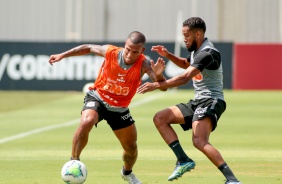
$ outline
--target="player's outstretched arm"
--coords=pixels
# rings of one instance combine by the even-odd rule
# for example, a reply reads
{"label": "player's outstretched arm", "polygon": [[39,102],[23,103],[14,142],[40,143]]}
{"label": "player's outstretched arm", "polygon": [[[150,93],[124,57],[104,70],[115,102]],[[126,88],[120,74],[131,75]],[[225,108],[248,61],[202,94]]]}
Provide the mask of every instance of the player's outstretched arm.
{"label": "player's outstretched arm", "polygon": [[185,84],[190,80],[196,75],[201,72],[200,71],[200,70],[192,66],[190,66],[185,70],[183,74],[177,76],[170,79],[164,81],[151,83],[152,82],[147,82],[143,84],[137,89],[137,93],[142,94],[146,93],[147,92],[153,91],[157,89],[165,89],[175,87],[177,87]]}
{"label": "player's outstretched arm", "polygon": [[167,50],[164,46],[160,45],[156,45],[158,46],[152,46],[151,51],[157,52],[159,55],[165,57],[171,61],[179,67],[185,69],[189,67],[190,65],[190,64],[187,60],[186,58],[178,57],[173,54]]}
{"label": "player's outstretched arm", "polygon": [[53,63],[58,62],[64,58],[70,57],[73,56],[79,56],[89,54],[94,54],[100,56],[104,56],[106,52],[108,45],[102,45],[104,46],[98,45],[89,44],[85,44],[73,48],[67,51],[63,52],[59,54],[55,54],[50,56],[49,61],[50,64],[53,65]]}

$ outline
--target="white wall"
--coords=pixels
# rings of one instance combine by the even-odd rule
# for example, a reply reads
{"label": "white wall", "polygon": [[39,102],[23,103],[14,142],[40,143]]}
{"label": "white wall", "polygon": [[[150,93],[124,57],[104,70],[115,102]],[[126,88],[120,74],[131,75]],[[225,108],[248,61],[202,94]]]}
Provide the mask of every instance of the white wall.
{"label": "white wall", "polygon": [[260,43],[279,42],[280,34],[280,23],[279,18],[282,14],[279,14],[280,0],[47,0],[0,0],[0,41],[55,41],[59,42],[70,41],[101,42],[124,41],[129,32],[136,30],[143,32],[146,35],[148,42],[169,42],[174,41],[177,29],[177,18],[178,12],[182,12],[183,17],[181,23],[187,18],[194,16],[199,16],[204,19],[207,25],[207,31],[206,35],[213,41],[232,42],[245,42]]}

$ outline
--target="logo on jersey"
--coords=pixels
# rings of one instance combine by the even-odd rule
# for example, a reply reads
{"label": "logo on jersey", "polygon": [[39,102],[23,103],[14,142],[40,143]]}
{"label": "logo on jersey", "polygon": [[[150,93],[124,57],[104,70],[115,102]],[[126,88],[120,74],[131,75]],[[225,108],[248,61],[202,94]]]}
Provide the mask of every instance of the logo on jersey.
{"label": "logo on jersey", "polygon": [[118,83],[119,82],[123,82],[124,84],[125,81],[123,77],[119,77],[121,78],[117,78]]}
{"label": "logo on jersey", "polygon": [[121,77],[126,75],[127,74],[122,74],[118,73],[118,76]]}
{"label": "logo on jersey", "polygon": [[203,76],[202,73],[199,73],[192,78],[194,80],[192,81],[196,81],[199,82],[203,80]]}
{"label": "logo on jersey", "polygon": [[128,95],[129,91],[129,87],[123,87],[116,84],[114,84],[109,82],[104,86],[104,90],[105,90],[109,92],[117,95],[121,95],[125,96]]}

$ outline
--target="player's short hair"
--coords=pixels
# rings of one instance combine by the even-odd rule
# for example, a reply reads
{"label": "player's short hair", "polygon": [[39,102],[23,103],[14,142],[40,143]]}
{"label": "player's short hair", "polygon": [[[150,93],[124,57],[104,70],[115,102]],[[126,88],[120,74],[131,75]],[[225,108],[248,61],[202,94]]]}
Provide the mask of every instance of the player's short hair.
{"label": "player's short hair", "polygon": [[135,31],[131,32],[128,36],[128,40],[129,38],[131,42],[135,44],[136,44],[142,43],[144,45],[146,43],[146,39],[145,35],[138,31]]}
{"label": "player's short hair", "polygon": [[206,26],[204,21],[199,17],[193,17],[186,19],[183,23],[183,27],[188,26],[191,30],[196,29],[201,29],[205,34],[206,28]]}

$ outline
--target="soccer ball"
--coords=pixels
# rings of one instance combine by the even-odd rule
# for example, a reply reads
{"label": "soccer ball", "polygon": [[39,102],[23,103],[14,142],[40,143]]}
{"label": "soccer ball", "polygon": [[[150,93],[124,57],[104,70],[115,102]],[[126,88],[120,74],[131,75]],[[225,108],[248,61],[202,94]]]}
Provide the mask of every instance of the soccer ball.
{"label": "soccer ball", "polygon": [[84,183],[87,177],[87,171],[86,167],[81,161],[75,160],[71,160],[64,164],[64,165],[61,171],[61,175],[64,182],[68,184],[80,184]]}

